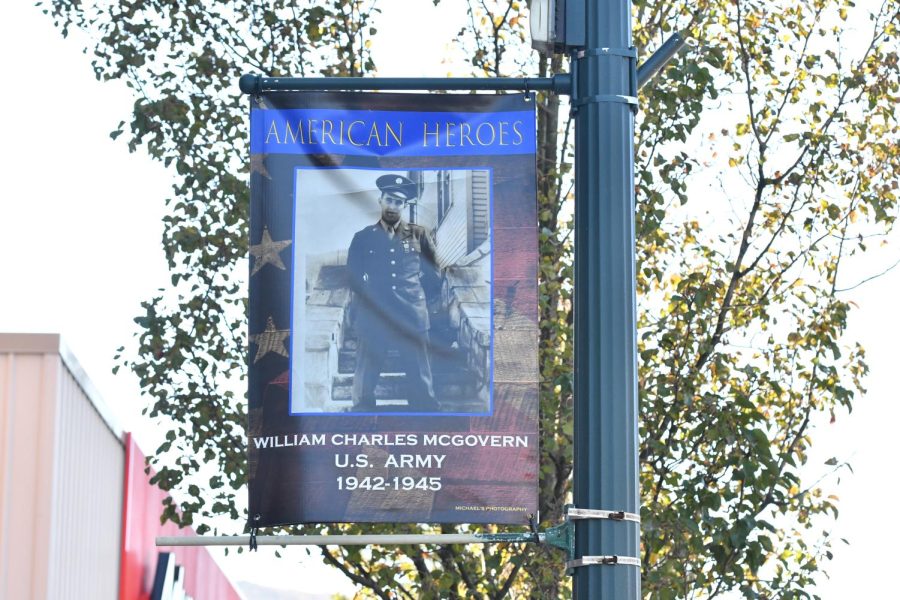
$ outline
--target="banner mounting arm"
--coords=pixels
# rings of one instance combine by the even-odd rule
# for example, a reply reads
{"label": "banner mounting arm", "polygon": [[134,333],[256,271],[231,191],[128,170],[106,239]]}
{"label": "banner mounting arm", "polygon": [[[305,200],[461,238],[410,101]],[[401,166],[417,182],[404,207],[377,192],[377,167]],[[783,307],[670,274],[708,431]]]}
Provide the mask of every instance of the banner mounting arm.
{"label": "banner mounting arm", "polygon": [[[571,505],[566,505],[563,522],[558,525],[539,531],[507,533],[435,534],[294,535],[276,535],[260,536],[254,535],[216,536],[165,536],[156,538],[156,546],[247,546],[253,540],[254,544],[263,546],[324,545],[356,546],[363,545],[391,545],[501,543],[537,543],[549,545],[565,552],[568,558],[567,571],[571,576],[573,567],[582,565],[575,563],[575,533],[574,520],[589,519],[640,522],[640,515],[619,511],[577,509]],[[614,561],[608,556],[606,564],[633,564],[634,560],[628,557],[616,557]]]}
{"label": "banner mounting arm", "polygon": [[[568,522],[537,533],[537,539],[532,532],[512,533],[433,534],[307,535],[259,535],[254,537],[258,546],[323,545],[358,546],[363,545],[407,545],[430,544],[515,543],[545,543],[564,550],[568,550],[568,528],[574,529]],[[156,538],[156,546],[184,547],[189,546],[248,546],[252,535],[234,535],[232,536],[161,536]]]}
{"label": "banner mounting arm", "polygon": [[337,91],[412,90],[449,91],[453,90],[472,91],[550,91],[558,94],[569,95],[571,91],[571,77],[567,72],[549,77],[539,78],[372,78],[350,77],[318,77],[306,78],[284,77],[264,77],[259,75],[245,74],[239,80],[240,90],[246,94],[256,94],[268,92],[313,91]]}
{"label": "banner mounting arm", "polygon": [[[267,77],[247,73],[239,78],[239,86],[242,93],[252,95],[269,92],[314,91],[372,91],[383,90],[406,91],[424,90],[433,91],[547,91],[562,95],[573,96],[573,78],[571,73],[559,73],[551,77],[519,78],[508,77],[494,78],[375,78],[353,77]],[[647,83],[679,52],[692,41],[680,33],[675,33],[651,56],[636,69],[637,87],[641,88]]]}

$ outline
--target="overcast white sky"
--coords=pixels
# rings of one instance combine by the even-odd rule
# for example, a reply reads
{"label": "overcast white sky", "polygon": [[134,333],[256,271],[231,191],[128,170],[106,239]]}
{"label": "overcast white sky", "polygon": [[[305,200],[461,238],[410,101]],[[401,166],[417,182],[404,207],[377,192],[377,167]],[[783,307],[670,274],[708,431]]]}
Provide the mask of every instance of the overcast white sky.
{"label": "overcast white sky", "polygon": [[[130,341],[140,303],[168,280],[159,241],[169,178],[164,169],[141,154],[129,155],[123,143],[111,141],[107,133],[129,114],[132,100],[124,86],[97,83],[77,40],[62,40],[48,19],[27,2],[5,2],[0,9],[0,54],[3,58],[4,93],[0,97],[1,167],[5,180],[0,221],[0,332],[60,332],[126,430],[135,431],[146,452],[154,450],[147,438],[148,424],[139,417],[139,393],[133,377],[110,373],[115,348]],[[836,424],[824,423],[814,435],[813,470],[831,455],[852,461],[854,474],[845,473],[839,487],[841,515],[832,532],[850,540],[853,546],[836,546],[831,579],[818,589],[825,600],[855,597],[876,598],[893,589],[893,549],[900,530],[888,507],[894,497],[896,430],[900,415],[896,390],[898,322],[896,297],[900,286],[900,268],[860,288],[849,296],[857,303],[847,335],[865,344],[872,372],[867,382],[869,393],[858,401],[852,415],[839,414]],[[445,55],[444,41],[452,38],[465,17],[464,3],[442,2],[442,18],[428,18],[431,2],[403,3],[404,19],[383,19],[376,57],[383,76],[445,76],[449,68],[440,62]],[[243,555],[227,562],[231,577],[322,593],[353,590],[342,576],[315,566],[315,558],[299,567],[295,558],[277,560],[266,549],[251,557]],[[895,243],[850,267],[860,281],[900,259],[900,244]],[[381,3],[385,11],[398,10],[397,1]],[[408,23],[429,21],[429,27],[408,27]]]}

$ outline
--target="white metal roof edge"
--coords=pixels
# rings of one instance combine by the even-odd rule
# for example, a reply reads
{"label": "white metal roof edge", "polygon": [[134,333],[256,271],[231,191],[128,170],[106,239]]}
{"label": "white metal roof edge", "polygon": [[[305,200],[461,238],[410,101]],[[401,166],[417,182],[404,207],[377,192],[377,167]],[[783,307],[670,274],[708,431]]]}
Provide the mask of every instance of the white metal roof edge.
{"label": "white metal roof edge", "polygon": [[93,406],[107,426],[120,442],[124,443],[125,432],[118,422],[112,410],[96,388],[79,362],[60,336],[58,351],[63,362],[90,401]]}

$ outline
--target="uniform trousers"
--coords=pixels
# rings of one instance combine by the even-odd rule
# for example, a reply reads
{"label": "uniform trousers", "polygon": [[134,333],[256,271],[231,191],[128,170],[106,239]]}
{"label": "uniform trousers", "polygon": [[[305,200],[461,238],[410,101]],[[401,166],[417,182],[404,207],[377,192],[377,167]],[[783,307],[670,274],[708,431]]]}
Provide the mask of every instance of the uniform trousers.
{"label": "uniform trousers", "polygon": [[430,412],[440,410],[433,391],[433,379],[429,351],[429,338],[427,330],[420,332],[406,332],[402,335],[392,335],[389,340],[382,336],[360,334],[352,395],[354,409],[376,409],[375,388],[383,371],[389,349],[397,350],[399,354],[400,369],[406,374],[406,395],[410,410]]}

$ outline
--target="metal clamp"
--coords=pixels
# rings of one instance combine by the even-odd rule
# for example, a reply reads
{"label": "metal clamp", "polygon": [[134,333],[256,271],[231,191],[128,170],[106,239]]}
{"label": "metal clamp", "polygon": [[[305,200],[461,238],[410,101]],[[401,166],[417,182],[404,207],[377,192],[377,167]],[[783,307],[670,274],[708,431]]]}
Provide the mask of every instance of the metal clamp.
{"label": "metal clamp", "polygon": [[568,507],[566,514],[567,518],[572,520],[585,519],[606,519],[618,521],[628,521],[640,523],[640,517],[638,514],[622,511],[613,511],[586,509],[581,509],[573,507]]}
{"label": "metal clamp", "polygon": [[639,514],[623,511],[613,511],[593,509],[580,509],[568,504],[565,508],[565,522],[571,529],[571,544],[569,554],[569,560],[565,563],[566,573],[571,576],[575,568],[583,566],[602,565],[623,565],[641,567],[640,559],[634,557],[613,555],[603,556],[585,556],[575,559],[574,544],[574,521],[578,520],[601,519],[616,521],[626,521],[640,524],[640,518]]}
{"label": "metal clamp", "polygon": [[602,94],[581,98],[572,102],[572,106],[576,108],[590,103],[607,102],[616,102],[628,104],[636,107],[639,104],[637,96],[623,95]]}
{"label": "metal clamp", "polygon": [[637,57],[637,50],[635,47],[625,48],[612,48],[607,47],[603,48],[595,48],[579,52],[581,56],[606,56],[610,55],[623,56],[621,57],[636,59]]}
{"label": "metal clamp", "polygon": [[640,567],[641,563],[640,559],[634,557],[610,555],[604,556],[584,556],[580,558],[566,562],[566,569],[570,570],[578,567],[600,565],[619,565]]}
{"label": "metal clamp", "polygon": [[[579,107],[588,104],[604,102],[623,103],[628,105],[632,112],[636,114],[639,107],[638,93],[637,58],[638,54],[636,47],[622,48],[605,47],[607,48],[594,48],[577,52],[575,56],[576,60],[571,61],[573,66],[572,71],[573,76],[572,99],[570,107],[572,114],[577,113]],[[628,61],[628,94],[606,94],[587,96],[579,98],[575,84],[576,67],[580,59],[591,57],[600,57],[603,56],[618,56]]]}

